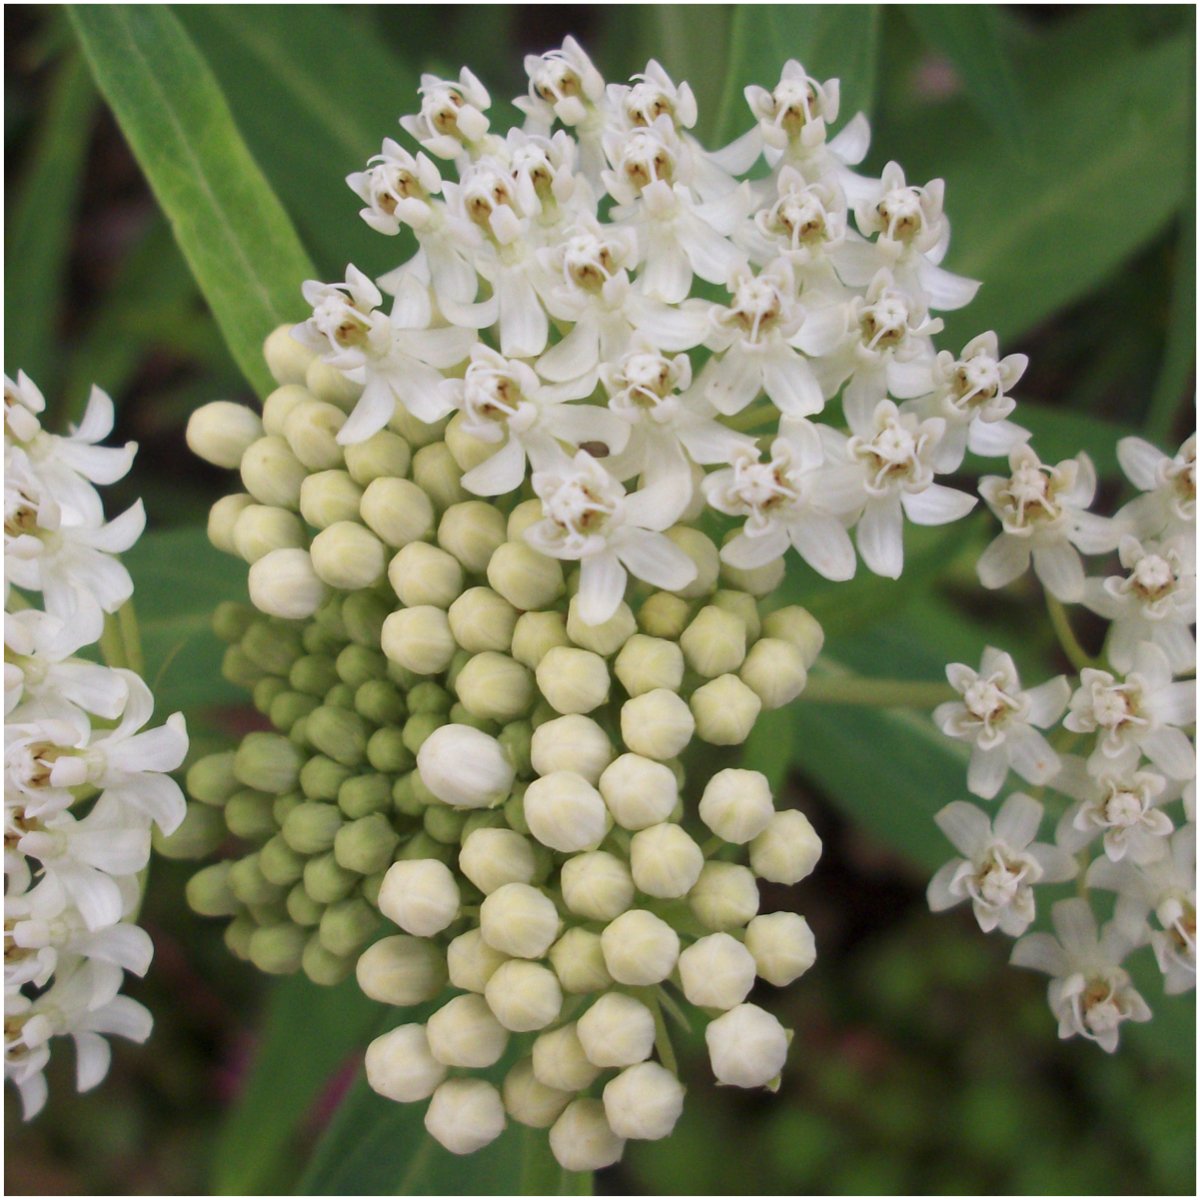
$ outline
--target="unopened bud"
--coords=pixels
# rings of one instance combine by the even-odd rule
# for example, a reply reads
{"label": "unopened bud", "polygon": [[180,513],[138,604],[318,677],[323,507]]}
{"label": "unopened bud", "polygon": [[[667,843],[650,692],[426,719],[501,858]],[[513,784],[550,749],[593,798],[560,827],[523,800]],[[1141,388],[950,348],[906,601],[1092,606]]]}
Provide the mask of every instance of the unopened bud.
{"label": "unopened bud", "polygon": [[659,592],[650,596],[642,605],[638,614],[639,625],[646,635],[669,640],[677,640],[686,626],[690,613],[690,608],[687,601],[678,596],[664,592]]}
{"label": "unopened bud", "polygon": [[329,905],[321,917],[318,930],[320,943],[328,952],[341,958],[353,958],[370,939],[379,925],[378,913],[361,897],[351,897]]}
{"label": "unopened bud", "polygon": [[683,525],[677,525],[666,531],[666,536],[691,559],[697,569],[696,578],[683,588],[676,590],[675,594],[684,598],[694,598],[710,594],[715,588],[719,573],[720,563],[717,548],[709,537],[697,529]]}
{"label": "unopened bud", "polygon": [[507,541],[496,548],[487,564],[487,576],[490,586],[517,609],[525,611],[543,609],[553,605],[563,593],[565,587],[562,568],[558,561],[538,553],[526,541]]}
{"label": "unopened bud", "polygon": [[493,1065],[503,1054],[508,1041],[508,1031],[499,1023],[483,996],[471,993],[451,999],[429,1018],[426,1030],[432,1055],[440,1062],[449,1067],[481,1069]]}
{"label": "unopened bud", "polygon": [[206,756],[193,764],[188,770],[186,777],[186,791],[196,800],[208,805],[221,806],[239,787],[239,782],[234,772],[235,751],[228,751]]}
{"label": "unopened bud", "polygon": [[685,997],[696,1007],[729,1010],[742,1003],[753,987],[756,973],[755,959],[746,947],[728,933],[716,932],[699,939],[680,954],[678,969]]}
{"label": "unopened bud", "polygon": [[623,645],[614,663],[614,672],[631,698],[658,689],[677,691],[682,683],[684,672],[684,656],[677,642],[635,633]]}
{"label": "unopened bud", "polygon": [[680,644],[689,667],[708,680],[738,669],[745,657],[746,649],[746,629],[744,623],[735,615],[712,604],[700,610],[680,637]]}
{"label": "unopened bud", "polygon": [[526,1057],[517,1062],[507,1074],[501,1088],[505,1109],[514,1120],[532,1128],[547,1128],[552,1125],[572,1098],[572,1093],[549,1087],[535,1077],[532,1057]]}
{"label": "unopened bud", "polygon": [[691,710],[695,718],[695,732],[700,739],[714,745],[740,745],[749,735],[762,708],[762,702],[752,689],[735,675],[725,674],[703,685],[691,695]]}
{"label": "unopened bud", "polygon": [[338,807],[349,820],[355,821],[385,812],[391,807],[391,781],[383,774],[352,775],[339,789],[337,795]]}
{"label": "unopened bud", "polygon": [[501,596],[489,588],[475,587],[466,591],[451,604],[447,614],[451,631],[459,647],[472,653],[491,651],[509,651],[518,614],[515,608]]}
{"label": "unopened bud", "polygon": [[610,618],[601,624],[589,625],[582,620],[579,610],[579,599],[576,595],[570,602],[567,621],[567,631],[572,643],[605,657],[615,654],[636,631],[637,625],[632,612],[623,601]]}
{"label": "unopened bud", "polygon": [[638,889],[646,895],[663,899],[674,899],[686,895],[698,878],[704,864],[704,856],[700,848],[681,826],[668,821],[642,830],[634,835],[630,843],[630,861],[633,879]]}
{"label": "unopened bud", "polygon": [[383,577],[387,561],[383,543],[367,529],[354,521],[342,521],[329,526],[314,537],[310,549],[314,571],[326,583],[341,590],[350,591],[371,587]]}
{"label": "unopened bud", "polygon": [[306,857],[290,847],[281,833],[277,833],[264,844],[260,853],[260,867],[265,878],[271,882],[283,886],[291,885],[301,878]]}
{"label": "unopened bud", "polygon": [[305,866],[302,881],[311,898],[323,905],[333,904],[349,895],[359,884],[361,876],[340,866],[331,851],[309,859]]}
{"label": "unopened bud", "polygon": [[351,973],[354,961],[352,955],[340,955],[330,950],[321,943],[320,935],[310,934],[301,958],[301,968],[308,979],[319,986],[330,987],[339,983]]}
{"label": "unopened bud", "polygon": [[212,853],[224,839],[225,831],[220,810],[205,804],[188,802],[183,820],[170,834],[163,834],[157,824],[151,831],[153,848],[165,857],[171,859],[201,859]]}
{"label": "unopened bud", "polygon": [[419,541],[432,532],[434,525],[433,506],[427,494],[416,484],[406,479],[391,477],[378,477],[367,484],[363,493],[360,508],[362,519],[375,534],[390,546],[400,548]]}
{"label": "unopened bud", "polygon": [[316,358],[315,354],[291,335],[292,325],[281,325],[271,332],[264,341],[263,353],[268,369],[279,384],[299,384],[304,382],[308,367]]}
{"label": "unopened bud", "polygon": [[511,882],[502,885],[485,897],[480,909],[479,919],[482,936],[490,946],[510,956],[529,959],[541,958],[557,938],[561,924],[554,902],[541,891],[525,883]]}
{"label": "unopened bud", "polygon": [[318,529],[324,529],[340,521],[358,520],[362,490],[344,470],[326,470],[307,476],[301,486],[299,501],[300,512],[306,522]]}
{"label": "unopened bud", "polygon": [[393,1101],[411,1103],[428,1098],[445,1078],[446,1068],[434,1058],[429,1048],[425,1027],[419,1024],[405,1024],[379,1037],[370,1043],[365,1053],[365,1067],[368,1084],[377,1093]]}
{"label": "unopened bud", "polygon": [[310,363],[305,374],[305,387],[317,399],[336,406],[348,414],[352,410],[363,392],[365,385],[350,380],[344,372],[316,358]]}
{"label": "unopened bud", "polygon": [[260,842],[272,835],[276,828],[273,816],[273,797],[269,794],[249,789],[244,789],[232,795],[224,807],[223,812],[227,828],[237,837],[247,841]]}
{"label": "unopened bud", "polygon": [[603,1104],[596,1099],[575,1099],[564,1111],[550,1130],[550,1145],[555,1158],[565,1171],[595,1171],[614,1164],[621,1158],[625,1143],[609,1126],[605,1117]]}
{"label": "unopened bud", "polygon": [[311,897],[308,893],[303,882],[292,887],[286,896],[286,910],[289,918],[297,924],[310,928],[317,926],[325,906]]}
{"label": "unopened bud", "polygon": [[635,986],[647,986],[664,981],[674,968],[680,954],[680,940],[674,929],[660,918],[644,909],[631,909],[615,919],[602,931],[601,942],[607,968],[617,982]]}
{"label": "unopened bud", "polygon": [[[781,557],[762,566],[754,568],[735,568],[722,559],[720,563],[720,577],[729,587],[738,589],[755,597],[765,597],[776,591],[782,582],[785,574],[785,560]],[[736,531],[730,531],[729,538],[736,536]]]}
{"label": "unopened bud", "polygon": [[745,844],[764,830],[774,814],[774,810],[769,781],[761,772],[735,768],[728,768],[715,774],[706,785],[699,807],[699,816],[706,826],[727,843]]}
{"label": "unopened bud", "polygon": [[337,406],[315,399],[291,409],[284,421],[283,435],[294,455],[309,471],[322,471],[342,465],[342,450],[337,441],[337,434],[346,420],[346,413]]}
{"label": "unopened bud", "polygon": [[501,722],[511,721],[525,714],[533,703],[533,681],[528,670],[507,655],[486,651],[472,657],[458,674],[454,686],[459,699],[472,715]]}
{"label": "unopened bud", "polygon": [[628,1068],[605,1085],[602,1096],[606,1118],[610,1127],[619,1138],[658,1140],[669,1136],[682,1113],[684,1088],[676,1076],[659,1063],[643,1062]]}
{"label": "unopened bud", "polygon": [[550,950],[548,957],[565,991],[574,994],[606,990],[613,982],[604,963],[599,935],[580,926],[566,931]]}
{"label": "unopened bud", "polygon": [[473,1153],[495,1140],[503,1131],[506,1123],[503,1103],[497,1088],[483,1080],[471,1078],[452,1078],[442,1083],[435,1092],[425,1116],[425,1129],[439,1144],[452,1153],[462,1155]]}
{"label": "unopened bud", "polygon": [[750,843],[750,860],[754,873],[762,878],[775,883],[794,884],[810,875],[820,858],[822,843],[807,817],[800,810],[788,809],[774,814],[766,828]]}
{"label": "unopened bud", "polygon": [[497,740],[478,730],[451,723],[434,730],[423,742],[417,754],[417,767],[421,780],[433,795],[443,802],[457,808],[486,808],[500,802],[509,794],[514,778],[514,768]]}
{"label": "unopened bud", "polygon": [[592,652],[571,647],[556,647],[549,650],[538,663],[536,673],[538,688],[555,711],[566,714],[590,712],[605,702],[609,696],[610,680],[607,666],[603,658]]}
{"label": "unopened bud", "polygon": [[193,453],[213,465],[227,469],[236,469],[240,464],[245,451],[264,434],[262,422],[258,415],[246,406],[226,401],[217,401],[202,406],[191,414],[187,424],[186,441]]}
{"label": "unopened bud", "polygon": [[745,591],[724,589],[718,591],[712,596],[711,603],[722,610],[730,613],[741,620],[745,628],[748,643],[754,643],[761,634],[761,617],[758,604],[755,597]]}
{"label": "unopened bud", "polygon": [[327,654],[311,654],[302,657],[293,664],[288,676],[289,685],[297,691],[315,697],[324,697],[338,682],[336,671],[335,660]]}
{"label": "unopened bud", "polygon": [[404,744],[401,730],[385,727],[377,730],[370,738],[367,745],[367,755],[370,765],[379,772],[394,774],[411,769],[415,762],[415,758]]}
{"label": "unopened bud", "polygon": [[249,947],[250,939],[259,927],[249,914],[244,913],[234,918],[223,931],[223,940],[227,948],[233,956],[241,961],[249,961]]}
{"label": "unopened bud", "polygon": [[532,498],[515,506],[509,516],[507,526],[507,535],[510,542],[522,542],[525,531],[540,521],[544,519],[545,515],[540,499]]}
{"label": "unopened bud", "polygon": [[758,912],[759,896],[754,873],[738,864],[710,860],[703,868],[699,878],[688,896],[689,905],[696,918],[709,930],[720,932],[741,928]]}
{"label": "unopened bud", "polygon": [[802,692],[807,682],[807,672],[802,651],[794,643],[774,638],[762,638],[753,646],[739,672],[740,677],[759,697],[765,709],[772,710],[788,704]]}
{"label": "unopened bud", "polygon": [[442,549],[421,542],[414,542],[403,547],[392,559],[388,569],[388,579],[397,596],[408,608],[429,605],[445,609],[461,594],[463,582],[462,568],[454,557]]}
{"label": "unopened bud", "polygon": [[576,1023],[572,1022],[551,1031],[540,1034],[533,1044],[532,1065],[534,1076],[546,1086],[569,1093],[579,1092],[589,1087],[601,1070],[588,1059],[579,1037]]}
{"label": "unopened bud", "polygon": [[677,802],[679,793],[675,775],[668,766],[636,754],[623,754],[607,767],[600,777],[598,785],[605,802],[617,824],[628,830],[639,830],[668,820]]}
{"label": "unopened bud", "polygon": [[515,959],[502,964],[492,975],[486,984],[485,995],[487,1004],[501,1025],[508,1030],[519,1033],[540,1030],[557,1020],[561,1011],[563,997],[560,985],[553,971],[537,963]]}
{"label": "unopened bud", "polygon": [[253,853],[233,863],[230,869],[228,879],[230,888],[239,901],[247,905],[266,905],[282,898],[283,888],[267,880],[261,872],[258,853]]}
{"label": "unopened bud", "polygon": [[447,423],[445,419],[430,423],[419,420],[402,406],[397,405],[393,417],[388,423],[388,428],[402,437],[413,447],[423,448],[439,441],[442,437]]}
{"label": "unopened bud", "polygon": [[533,836],[546,847],[566,853],[594,849],[603,839],[609,827],[609,815],[600,792],[581,776],[571,771],[556,771],[532,781],[525,792],[524,815]]}
{"label": "unopened bud", "polygon": [[229,875],[232,864],[229,860],[222,860],[200,870],[189,878],[185,891],[187,902],[190,908],[201,916],[234,916],[240,910],[240,905],[230,886]]}
{"label": "unopened bud", "polygon": [[480,929],[475,928],[467,931],[452,940],[447,948],[446,957],[449,980],[452,986],[467,991],[482,994],[493,973],[504,963],[508,961],[508,956],[484,942]]}
{"label": "unopened bud", "polygon": [[364,760],[367,740],[372,730],[358,714],[345,707],[325,705],[313,711],[306,719],[306,735],[314,748],[343,765],[354,767],[360,765]]}
{"label": "unopened bud", "polygon": [[458,915],[460,903],[459,889],[452,873],[445,864],[435,859],[397,861],[388,870],[379,897],[380,910],[403,930],[416,936],[431,937],[445,929]]}
{"label": "unopened bud", "polygon": [[573,770],[594,785],[613,758],[613,748],[604,730],[594,721],[582,715],[572,714],[548,721],[538,727],[533,733],[531,745],[531,764],[538,775],[545,775],[558,770]]}
{"label": "unopened bud", "polygon": [[335,801],[342,784],[352,776],[351,769],[321,755],[315,755],[304,763],[299,774],[300,789],[308,800]]}
{"label": "unopened bud", "polygon": [[[461,485],[462,472],[443,442],[434,442],[421,448],[413,457],[412,468],[413,480],[427,493],[438,509],[443,511],[458,503],[467,501],[468,495]],[[408,439],[413,445],[417,444],[410,435]]]}
{"label": "unopened bud", "polygon": [[392,860],[392,854],[399,839],[387,818],[381,812],[361,817],[342,826],[338,831],[334,841],[334,854],[339,865],[363,875],[371,874],[388,866]]}
{"label": "unopened bud", "polygon": [[240,474],[246,490],[261,504],[292,509],[298,508],[300,488],[307,473],[305,468],[294,455],[284,438],[279,436],[265,436],[253,443],[243,455],[240,466]]}
{"label": "unopened bud", "polygon": [[267,974],[290,974],[299,969],[303,951],[308,935],[301,927],[286,922],[256,930],[248,940],[248,957],[255,967]]}
{"label": "unopened bud", "polygon": [[292,620],[300,620],[312,615],[329,595],[329,588],[316,574],[308,551],[297,548],[284,548],[271,551],[252,564],[249,571],[248,582],[250,597],[256,608],[270,615]]}
{"label": "unopened bud", "polygon": [[564,902],[571,912],[591,920],[609,921],[626,911],[633,902],[635,889],[633,879],[626,863],[612,854],[602,851],[592,851],[576,855],[566,861],[561,868],[561,888]]}
{"label": "unopened bud", "polygon": [[596,1000],[577,1022],[577,1034],[589,1061],[601,1068],[630,1066],[647,1059],[653,1049],[655,1033],[654,1018],[650,1010],[638,1000],[619,992],[607,992]]}
{"label": "unopened bud", "polygon": [[537,862],[531,845],[527,839],[508,828],[480,828],[471,833],[464,839],[459,857],[460,870],[486,896],[511,883],[529,884],[537,872]]}
{"label": "unopened bud", "polygon": [[298,405],[311,402],[314,398],[301,381],[283,385],[271,392],[264,401],[262,419],[264,431],[268,435],[282,437],[287,416]]}
{"label": "unopened bud", "polygon": [[381,645],[384,653],[390,660],[419,675],[433,675],[445,670],[457,648],[445,612],[431,605],[422,605],[398,610],[387,617],[383,625]]}
{"label": "unopened bud", "polygon": [[810,668],[818,657],[824,642],[824,634],[820,625],[807,610],[798,606],[789,606],[767,615],[763,621],[763,636],[789,641],[801,651],[805,667]]}
{"label": "unopened bud", "polygon": [[690,741],[695,728],[695,721],[687,703],[677,694],[661,688],[627,700],[621,709],[620,718],[622,738],[629,750],[645,757],[661,761],[677,757]]}
{"label": "unopened bud", "polygon": [[[462,831],[467,815],[465,811],[452,809],[435,801],[431,797],[423,812],[423,824],[426,831],[434,839],[447,845],[456,847],[461,843]],[[419,783],[419,778],[415,786],[418,790],[424,786]]]}
{"label": "unopened bud", "polygon": [[245,509],[254,504],[254,498],[247,493],[236,493],[221,497],[210,508],[207,523],[207,536],[212,545],[223,553],[234,555],[238,554],[234,538],[234,532],[238,518]]}
{"label": "unopened bud", "polygon": [[504,515],[492,505],[480,500],[473,500],[453,505],[445,511],[438,526],[437,539],[440,546],[455,556],[468,573],[483,575],[494,551],[506,541]]}
{"label": "unopened bud", "polygon": [[788,1049],[788,1034],[774,1016],[752,1004],[743,1003],[709,1023],[704,1033],[714,1074],[719,1083],[748,1088],[767,1086],[779,1076],[785,1063]]}
{"label": "unopened bud", "polygon": [[408,474],[411,463],[411,452],[408,442],[401,436],[389,430],[381,430],[365,441],[343,448],[346,468],[353,481],[364,489],[376,479],[387,478],[402,478]]}
{"label": "unopened bud", "polygon": [[282,735],[266,732],[253,732],[246,735],[236,753],[233,764],[234,775],[244,785],[275,796],[293,790],[298,782],[300,769],[305,760],[303,754]]}
{"label": "unopened bud", "polygon": [[746,947],[753,957],[760,977],[777,987],[787,986],[807,971],[816,961],[815,940],[807,921],[801,916],[793,912],[781,911],[755,917],[746,928]]}

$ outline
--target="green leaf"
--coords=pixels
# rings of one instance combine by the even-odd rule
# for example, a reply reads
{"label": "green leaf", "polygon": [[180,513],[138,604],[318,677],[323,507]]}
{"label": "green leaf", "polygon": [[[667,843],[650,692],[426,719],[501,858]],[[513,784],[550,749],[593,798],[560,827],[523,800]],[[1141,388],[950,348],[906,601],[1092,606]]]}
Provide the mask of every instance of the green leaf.
{"label": "green leaf", "polygon": [[860,111],[871,115],[874,100],[879,49],[880,13],[876,5],[736,5],[729,42],[729,62],[717,125],[718,145],[748,129],[751,120],[742,94],[745,86],[754,84],[773,89],[787,60],[798,59],[810,75],[821,81],[835,77],[841,81],[840,125]]}
{"label": "green leaf", "polygon": [[334,1072],[350,1054],[361,1053],[379,1016],[379,1006],[365,997],[352,977],[334,987],[319,987],[300,975],[278,982],[271,990],[257,1054],[247,1084],[225,1119],[217,1138],[212,1185],[216,1194],[269,1194],[292,1181],[303,1121]]}
{"label": "green leaf", "polygon": [[244,691],[225,681],[217,670],[224,649],[211,629],[212,612],[220,601],[246,598],[246,564],[240,560],[221,553],[210,545],[203,528],[197,526],[174,530],[149,530],[122,559],[134,582],[134,600],[146,669],[145,676],[160,712],[192,711],[198,707],[246,699]]}
{"label": "green leaf", "polygon": [[718,102],[723,95],[729,60],[728,52],[731,21],[736,8],[729,5],[706,5],[702,7],[657,4],[646,6],[638,11],[646,17],[647,56],[658,60],[677,83],[687,80],[696,95],[698,108],[696,135],[706,145],[712,144],[720,113]]}
{"label": "green leaf", "polygon": [[1196,357],[1196,226],[1194,190],[1182,214],[1175,263],[1175,278],[1172,291],[1166,341],[1145,427],[1145,436],[1171,450],[1177,423],[1189,407],[1189,383],[1194,384]]}
{"label": "green leaf", "polygon": [[[1119,475],[1116,447],[1118,439],[1138,433],[1136,428],[1068,409],[1054,408],[1028,401],[1021,401],[1013,415],[1014,422],[1031,431],[1033,446],[1043,461],[1057,462],[1086,450],[1101,477],[1115,477]],[[1004,461],[978,459],[972,456],[968,461],[988,474],[1003,473]]]}
{"label": "green leaf", "polygon": [[54,344],[61,315],[61,295],[72,224],[97,96],[82,57],[72,49],[63,57],[52,83],[44,117],[36,132],[32,153],[13,205],[6,235],[4,355],[6,371],[15,377],[17,370],[25,370],[55,404],[63,364]]}
{"label": "green leaf", "polygon": [[178,242],[242,371],[263,397],[275,387],[261,355],[262,341],[276,326],[303,316],[300,283],[316,274],[286,214],[242,140],[213,74],[171,12],[159,6],[73,6],[69,12],[96,80],[171,224]]}
{"label": "green leaf", "polygon": [[1013,68],[1003,42],[1003,29],[996,6],[988,4],[962,5],[904,5],[903,12],[927,44],[950,61],[963,83],[967,96],[987,122],[1012,145],[1020,145],[1026,130],[1024,104]]}

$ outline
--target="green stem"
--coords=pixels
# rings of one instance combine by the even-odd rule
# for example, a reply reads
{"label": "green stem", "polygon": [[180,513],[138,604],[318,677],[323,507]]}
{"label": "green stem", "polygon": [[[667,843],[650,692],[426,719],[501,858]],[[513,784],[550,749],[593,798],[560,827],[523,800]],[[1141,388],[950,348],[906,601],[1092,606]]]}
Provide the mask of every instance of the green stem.
{"label": "green stem", "polygon": [[1045,597],[1048,611],[1053,629],[1066,656],[1076,671],[1097,666],[1097,661],[1084,650],[1071,627],[1068,615],[1064,605],[1047,591]]}
{"label": "green stem", "polygon": [[750,432],[761,426],[769,425],[773,418],[777,416],[777,410],[770,406],[752,406],[738,413],[725,417],[723,423],[729,428],[743,432]]}
{"label": "green stem", "polygon": [[117,611],[117,622],[124,649],[126,663],[135,673],[144,678],[145,670],[144,658],[141,643],[139,626],[132,598]]}
{"label": "green stem", "polygon": [[678,1065],[657,993],[657,989],[650,989],[644,996],[644,1001],[653,1013],[655,1029],[655,1047],[662,1065],[673,1074],[678,1075]]}
{"label": "green stem", "polygon": [[954,699],[957,694],[948,683],[878,679],[853,676],[810,675],[806,687],[797,699],[801,701],[848,704],[888,708],[906,707],[913,708],[932,708],[945,701]]}
{"label": "green stem", "polygon": [[106,665],[113,668],[128,668],[125,644],[117,616],[109,613],[105,618],[99,644],[101,655]]}

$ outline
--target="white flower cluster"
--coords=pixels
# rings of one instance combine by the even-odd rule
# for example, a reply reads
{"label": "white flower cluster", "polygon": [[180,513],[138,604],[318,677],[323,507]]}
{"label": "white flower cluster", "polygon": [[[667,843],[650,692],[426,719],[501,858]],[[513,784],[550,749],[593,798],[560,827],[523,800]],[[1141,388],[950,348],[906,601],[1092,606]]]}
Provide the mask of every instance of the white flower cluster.
{"label": "white flower cluster", "polygon": [[[128,573],[114,555],[136,542],[144,522],[140,503],[107,524],[94,485],[111,483],[128,472],[136,447],[106,448],[97,444],[112,431],[113,409],[109,396],[94,388],[80,427],[64,438],[41,429],[44,398],[25,373],[4,380],[5,554],[5,1077],[17,1086],[27,1119],[46,1103],[45,1070],[52,1038],[69,1036],[75,1041],[79,1090],[99,1084],[109,1068],[107,1034],[144,1041],[152,1023],[146,1008],[119,992],[125,970],[144,975],[153,953],[149,936],[133,922],[141,898],[139,875],[149,860],[151,823],[169,833],[184,817],[184,800],[178,787],[165,773],[180,766],[188,745],[182,716],[176,713],[159,729],[139,732],[152,715],[152,695],[137,674],[76,657],[100,638],[106,614],[115,613],[133,592]],[[31,598],[40,594],[43,608],[31,607]]]}
{"label": "white flower cluster", "polygon": [[[1122,1021],[1151,1018],[1122,963],[1135,948],[1150,944],[1170,996],[1196,987],[1195,791],[1195,440],[1192,435],[1172,458],[1137,437],[1120,441],[1117,457],[1140,495],[1107,519],[1088,512],[1097,482],[1085,454],[1047,468],[1025,444],[1011,452],[1011,477],[983,479],[980,490],[1004,527],[978,563],[984,585],[997,587],[1017,577],[1032,563],[1053,604],[1079,603],[1110,622],[1101,660],[1088,660],[1068,627],[1062,632],[1079,674],[1072,682],[1061,676],[1025,691],[1010,655],[988,647],[978,671],[953,663],[946,674],[963,699],[942,705],[933,715],[945,734],[972,744],[967,787],[986,801],[997,796],[1011,771],[1040,791],[1041,802],[1019,791],[1007,797],[992,824],[974,805],[956,801],[938,814],[938,823],[963,857],[947,863],[930,882],[928,896],[934,911],[970,899],[980,927],[1019,937],[1011,961],[1052,975],[1049,998],[1062,1037],[1081,1035],[1113,1051]],[[1055,903],[1052,918],[1057,935],[1025,932],[1035,919],[1034,886],[1064,881],[1081,873],[1084,887],[1117,893],[1115,917],[1101,931],[1086,897]],[[1086,576],[1082,555],[1115,551],[1108,575]],[[1059,814],[1052,845],[1035,842],[1047,804]],[[1054,746],[1044,733],[1062,722]]]}

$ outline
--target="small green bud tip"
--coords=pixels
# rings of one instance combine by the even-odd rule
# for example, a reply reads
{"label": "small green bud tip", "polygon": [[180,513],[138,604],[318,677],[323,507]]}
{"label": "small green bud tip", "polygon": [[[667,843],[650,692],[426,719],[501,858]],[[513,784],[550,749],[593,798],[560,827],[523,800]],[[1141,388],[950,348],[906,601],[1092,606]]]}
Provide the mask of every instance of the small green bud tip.
{"label": "small green bud tip", "polygon": [[233,769],[236,778],[247,787],[278,796],[296,787],[304,757],[298,748],[283,735],[264,732],[253,732],[245,736],[235,755]]}

